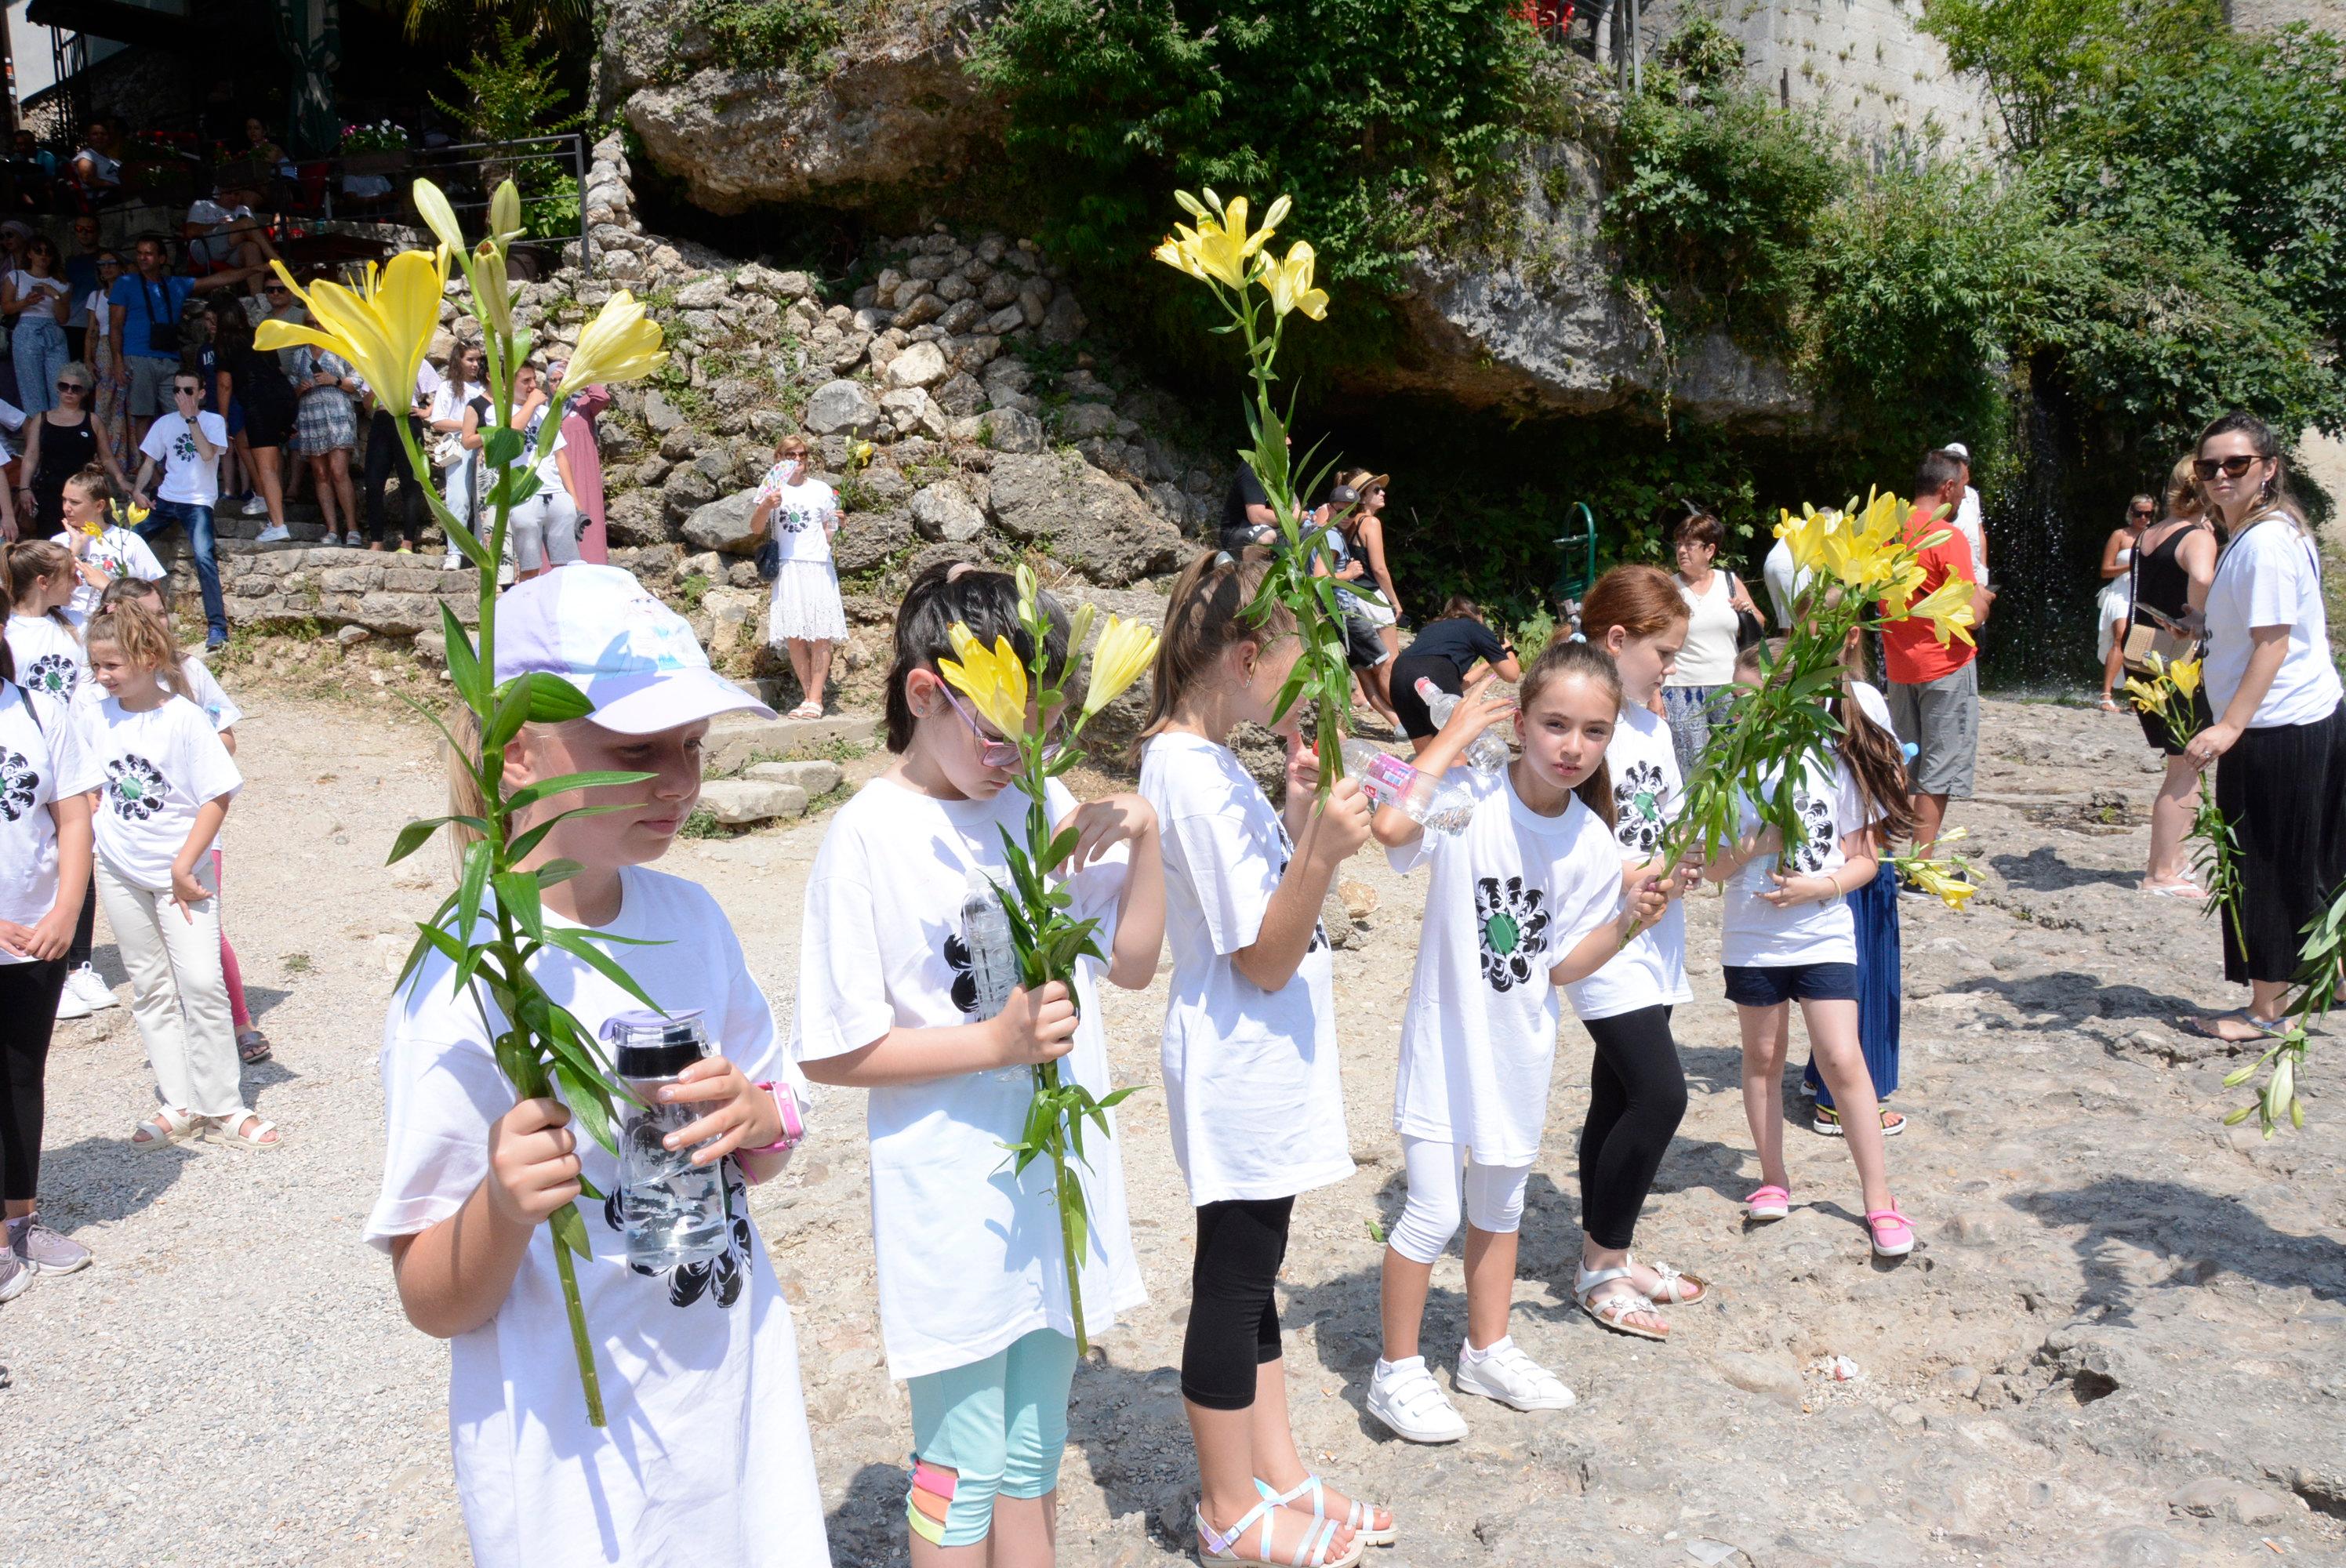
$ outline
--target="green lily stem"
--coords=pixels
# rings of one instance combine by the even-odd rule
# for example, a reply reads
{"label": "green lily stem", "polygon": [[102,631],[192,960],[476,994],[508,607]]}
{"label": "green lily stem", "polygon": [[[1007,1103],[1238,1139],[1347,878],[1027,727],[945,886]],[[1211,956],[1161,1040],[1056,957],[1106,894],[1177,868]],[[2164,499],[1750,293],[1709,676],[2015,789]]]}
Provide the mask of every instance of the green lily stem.
{"label": "green lily stem", "polygon": [[[546,1220],[590,1426],[599,1429],[607,1424],[597,1365],[576,1280],[574,1257],[550,1218]],[[505,746],[489,741],[491,714],[474,709],[484,745],[477,765],[494,876],[512,871],[510,817],[503,786]],[[498,579],[511,504],[502,500],[495,505],[490,537],[483,542],[487,562],[474,562],[479,581],[476,647],[479,665],[493,677]],[[515,1049],[505,1054],[519,1100],[549,1096],[553,1091],[544,1068],[545,1050],[520,1021],[517,997],[500,997],[500,1004],[512,1025]],[[470,533],[436,493],[435,476],[407,419],[393,421],[413,473],[445,528]],[[498,938],[493,946],[505,976],[517,982],[526,977],[521,937],[502,901],[494,909]],[[499,427],[510,425],[510,384],[503,371],[512,353],[510,341],[488,342],[494,408]],[[559,418],[559,401],[547,417]]]}

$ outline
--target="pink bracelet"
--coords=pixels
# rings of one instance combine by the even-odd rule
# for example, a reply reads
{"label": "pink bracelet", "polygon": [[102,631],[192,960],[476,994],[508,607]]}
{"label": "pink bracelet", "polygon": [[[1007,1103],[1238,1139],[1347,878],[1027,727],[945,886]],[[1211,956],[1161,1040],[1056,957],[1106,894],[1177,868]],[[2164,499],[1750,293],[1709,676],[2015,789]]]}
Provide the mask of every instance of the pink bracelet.
{"label": "pink bracelet", "polygon": [[780,1137],[768,1145],[737,1150],[740,1154],[766,1154],[783,1153],[792,1149],[804,1136],[803,1122],[792,1093],[786,1084],[771,1081],[758,1081],[754,1086],[770,1092],[774,1101],[782,1130]]}

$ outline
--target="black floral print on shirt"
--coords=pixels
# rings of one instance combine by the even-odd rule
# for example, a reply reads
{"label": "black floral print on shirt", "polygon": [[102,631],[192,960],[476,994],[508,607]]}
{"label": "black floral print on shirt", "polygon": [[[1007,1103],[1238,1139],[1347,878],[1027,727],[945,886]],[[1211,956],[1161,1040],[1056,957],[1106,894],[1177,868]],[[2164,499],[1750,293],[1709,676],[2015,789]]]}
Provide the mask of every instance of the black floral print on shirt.
{"label": "black floral print on shirt", "polygon": [[36,800],[40,777],[28,758],[12,749],[0,748],[0,819],[12,823],[20,820],[32,809]]}
{"label": "black floral print on shirt", "polygon": [[1835,842],[1831,801],[1810,795],[1805,788],[1795,789],[1794,806],[1803,828],[1803,839],[1790,856],[1790,874],[1812,874],[1822,871]]}
{"label": "black floral print on shirt", "polygon": [[163,809],[168,786],[167,778],[154,763],[134,753],[108,762],[105,794],[118,817],[126,820],[145,821]]}
{"label": "black floral print on shirt", "polygon": [[1631,763],[1613,783],[1617,840],[1626,851],[1649,857],[1660,847],[1664,826],[1662,811],[1666,782],[1662,770],[1657,763],[1643,760]]}
{"label": "black floral print on shirt", "polygon": [[[738,1300],[753,1264],[753,1239],[747,1215],[746,1185],[730,1159],[719,1163],[728,1217],[726,1248],[710,1260],[677,1265],[662,1269],[629,1263],[630,1271],[646,1278],[665,1278],[669,1305],[680,1308],[689,1308],[706,1295],[720,1308],[730,1308]],[[619,1191],[616,1186],[604,1197],[604,1219],[612,1231],[624,1239],[624,1220],[619,1208]]]}
{"label": "black floral print on shirt", "polygon": [[58,653],[46,655],[32,662],[21,677],[22,684],[28,689],[62,701],[69,698],[78,681],[78,667],[71,656]]}
{"label": "black floral print on shirt", "polygon": [[1475,896],[1482,973],[1486,982],[1500,993],[1532,981],[1540,955],[1546,951],[1548,918],[1540,889],[1525,887],[1520,877],[1482,877],[1475,881]]}

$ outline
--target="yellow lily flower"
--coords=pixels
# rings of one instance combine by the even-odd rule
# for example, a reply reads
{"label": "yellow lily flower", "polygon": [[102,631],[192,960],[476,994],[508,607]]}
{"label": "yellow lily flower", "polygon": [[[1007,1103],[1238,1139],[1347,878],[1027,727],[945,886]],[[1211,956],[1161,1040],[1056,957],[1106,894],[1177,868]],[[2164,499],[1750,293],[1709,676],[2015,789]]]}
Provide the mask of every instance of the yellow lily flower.
{"label": "yellow lily flower", "polygon": [[852,453],[855,465],[859,468],[868,465],[876,450],[872,443],[866,441],[862,441],[855,443]]}
{"label": "yellow lily flower", "polygon": [[1006,637],[998,636],[991,650],[979,642],[964,625],[957,622],[949,628],[948,636],[958,658],[938,660],[938,669],[947,682],[965,695],[978,712],[1005,738],[1016,739],[1027,731],[1028,673]]}
{"label": "yellow lily flower", "polygon": [[1128,688],[1153,663],[1159,639],[1157,632],[1141,623],[1126,621],[1111,614],[1093,653],[1090,683],[1086,695],[1084,712],[1088,715],[1096,713]]}
{"label": "yellow lily flower", "polygon": [[505,248],[493,239],[484,239],[474,249],[473,276],[477,308],[484,326],[493,336],[500,340],[511,337],[514,328],[512,308],[518,290],[509,285]]}
{"label": "yellow lily flower", "polygon": [[1931,622],[1933,634],[1942,647],[1948,646],[1952,637],[1958,637],[1968,646],[1974,643],[1969,629],[1976,621],[1972,603],[1976,585],[1965,579],[1951,576],[1925,596],[1907,606],[1905,616],[1923,618]]}
{"label": "yellow lily flower", "polygon": [[310,312],[311,326],[265,319],[256,329],[255,347],[266,351],[304,343],[342,356],[381,396],[409,396],[437,323],[445,275],[445,254],[411,250],[393,256],[386,265],[367,269],[357,290],[322,280],[304,291],[280,260],[271,265]]}
{"label": "yellow lily flower", "polygon": [[566,392],[596,384],[615,385],[641,381],[655,373],[668,359],[659,326],[647,318],[642,305],[626,290],[616,291],[582,332],[564,374],[563,388]]}
{"label": "yellow lily flower", "polygon": [[468,249],[452,208],[444,192],[430,180],[420,178],[413,182],[413,196],[415,208],[426,225],[452,255],[463,255]]}
{"label": "yellow lily flower", "polygon": [[2137,677],[2130,677],[2125,682],[2124,689],[2132,699],[2137,709],[2142,711],[2157,711],[2164,707],[2164,694],[2161,687]]}
{"label": "yellow lily flower", "polygon": [[1282,317],[1296,310],[1312,321],[1324,320],[1328,302],[1327,292],[1311,287],[1316,255],[1308,242],[1297,241],[1291,246],[1284,263],[1270,263],[1262,269],[1261,279],[1276,313]]}
{"label": "yellow lily flower", "polygon": [[1197,238],[1195,231],[1185,225],[1176,225],[1178,238],[1168,238],[1151,252],[1153,258],[1198,280],[1207,280],[1209,276],[1198,263],[1192,249]]}
{"label": "yellow lily flower", "polygon": [[121,509],[122,516],[125,525],[133,528],[144,523],[150,514],[150,509],[132,504],[125,504]]}
{"label": "yellow lily flower", "polygon": [[2178,691],[2187,701],[2193,697],[2199,689],[2202,679],[2202,661],[2197,658],[2178,660],[2168,667],[2167,673]]}
{"label": "yellow lily flower", "polygon": [[500,184],[493,195],[490,210],[490,238],[502,248],[523,232],[520,198],[515,182],[508,178]]}
{"label": "yellow lily flower", "polygon": [[[1071,673],[1082,657],[1097,614],[1096,606],[1086,602],[1077,607],[1071,620],[1067,639],[1068,658],[1066,669]],[[1059,684],[1063,689],[1066,682],[1064,674]]]}
{"label": "yellow lily flower", "polygon": [[1781,512],[1775,535],[1790,544],[1797,567],[1804,571],[1816,571],[1824,562],[1824,541],[1840,515],[1831,511],[1820,513],[1811,505],[1804,504],[1802,516],[1797,519],[1787,510]]}
{"label": "yellow lily flower", "polygon": [[[1284,196],[1273,203],[1267,221],[1250,235],[1246,228],[1250,204],[1244,196],[1232,198],[1225,207],[1211,189],[1204,191],[1207,210],[1198,212],[1198,229],[1187,249],[1205,277],[1233,290],[1242,290],[1264,264],[1255,260],[1290,203]],[[1219,217],[1211,209],[1220,208]]]}

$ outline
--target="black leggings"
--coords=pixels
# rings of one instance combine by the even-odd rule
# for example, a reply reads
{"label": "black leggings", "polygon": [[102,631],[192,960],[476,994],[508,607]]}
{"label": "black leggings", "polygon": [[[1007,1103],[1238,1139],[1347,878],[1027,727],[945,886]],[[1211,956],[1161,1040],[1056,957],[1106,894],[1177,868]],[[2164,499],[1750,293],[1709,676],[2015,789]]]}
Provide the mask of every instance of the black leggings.
{"label": "black leggings", "polygon": [[86,891],[76,925],[66,956],[67,968],[76,968],[88,964],[91,961],[94,946],[94,924],[97,901],[93,871]]}
{"label": "black leggings", "polygon": [[0,1199],[28,1202],[36,1196],[44,1118],[44,1075],[57,1003],[67,967],[62,961],[0,963]]}
{"label": "black leggings", "polygon": [[1626,1250],[1631,1244],[1636,1223],[1664,1155],[1688,1104],[1685,1077],[1670,1027],[1671,1007],[1658,1005],[1583,1023],[1595,1042],[1590,1103],[1581,1138],[1578,1172],[1585,1233],[1600,1247]]}
{"label": "black leggings", "polygon": [[1198,1239],[1192,1278],[1193,1299],[1183,1348],[1181,1382],[1184,1398],[1206,1409],[1222,1410],[1248,1410],[1255,1401],[1259,1366],[1280,1360],[1282,1349],[1273,1287],[1284,1257],[1294,1199],[1290,1196],[1267,1200],[1233,1200],[1203,1205],[1197,1209]]}
{"label": "black leggings", "polygon": [[[390,531],[386,517],[388,487],[397,478],[400,499],[399,530],[411,548],[419,543],[428,507],[398,434],[395,414],[379,407],[372,416],[363,473],[369,538],[375,543],[389,543]],[[410,421],[421,442],[426,434],[419,423]]]}

